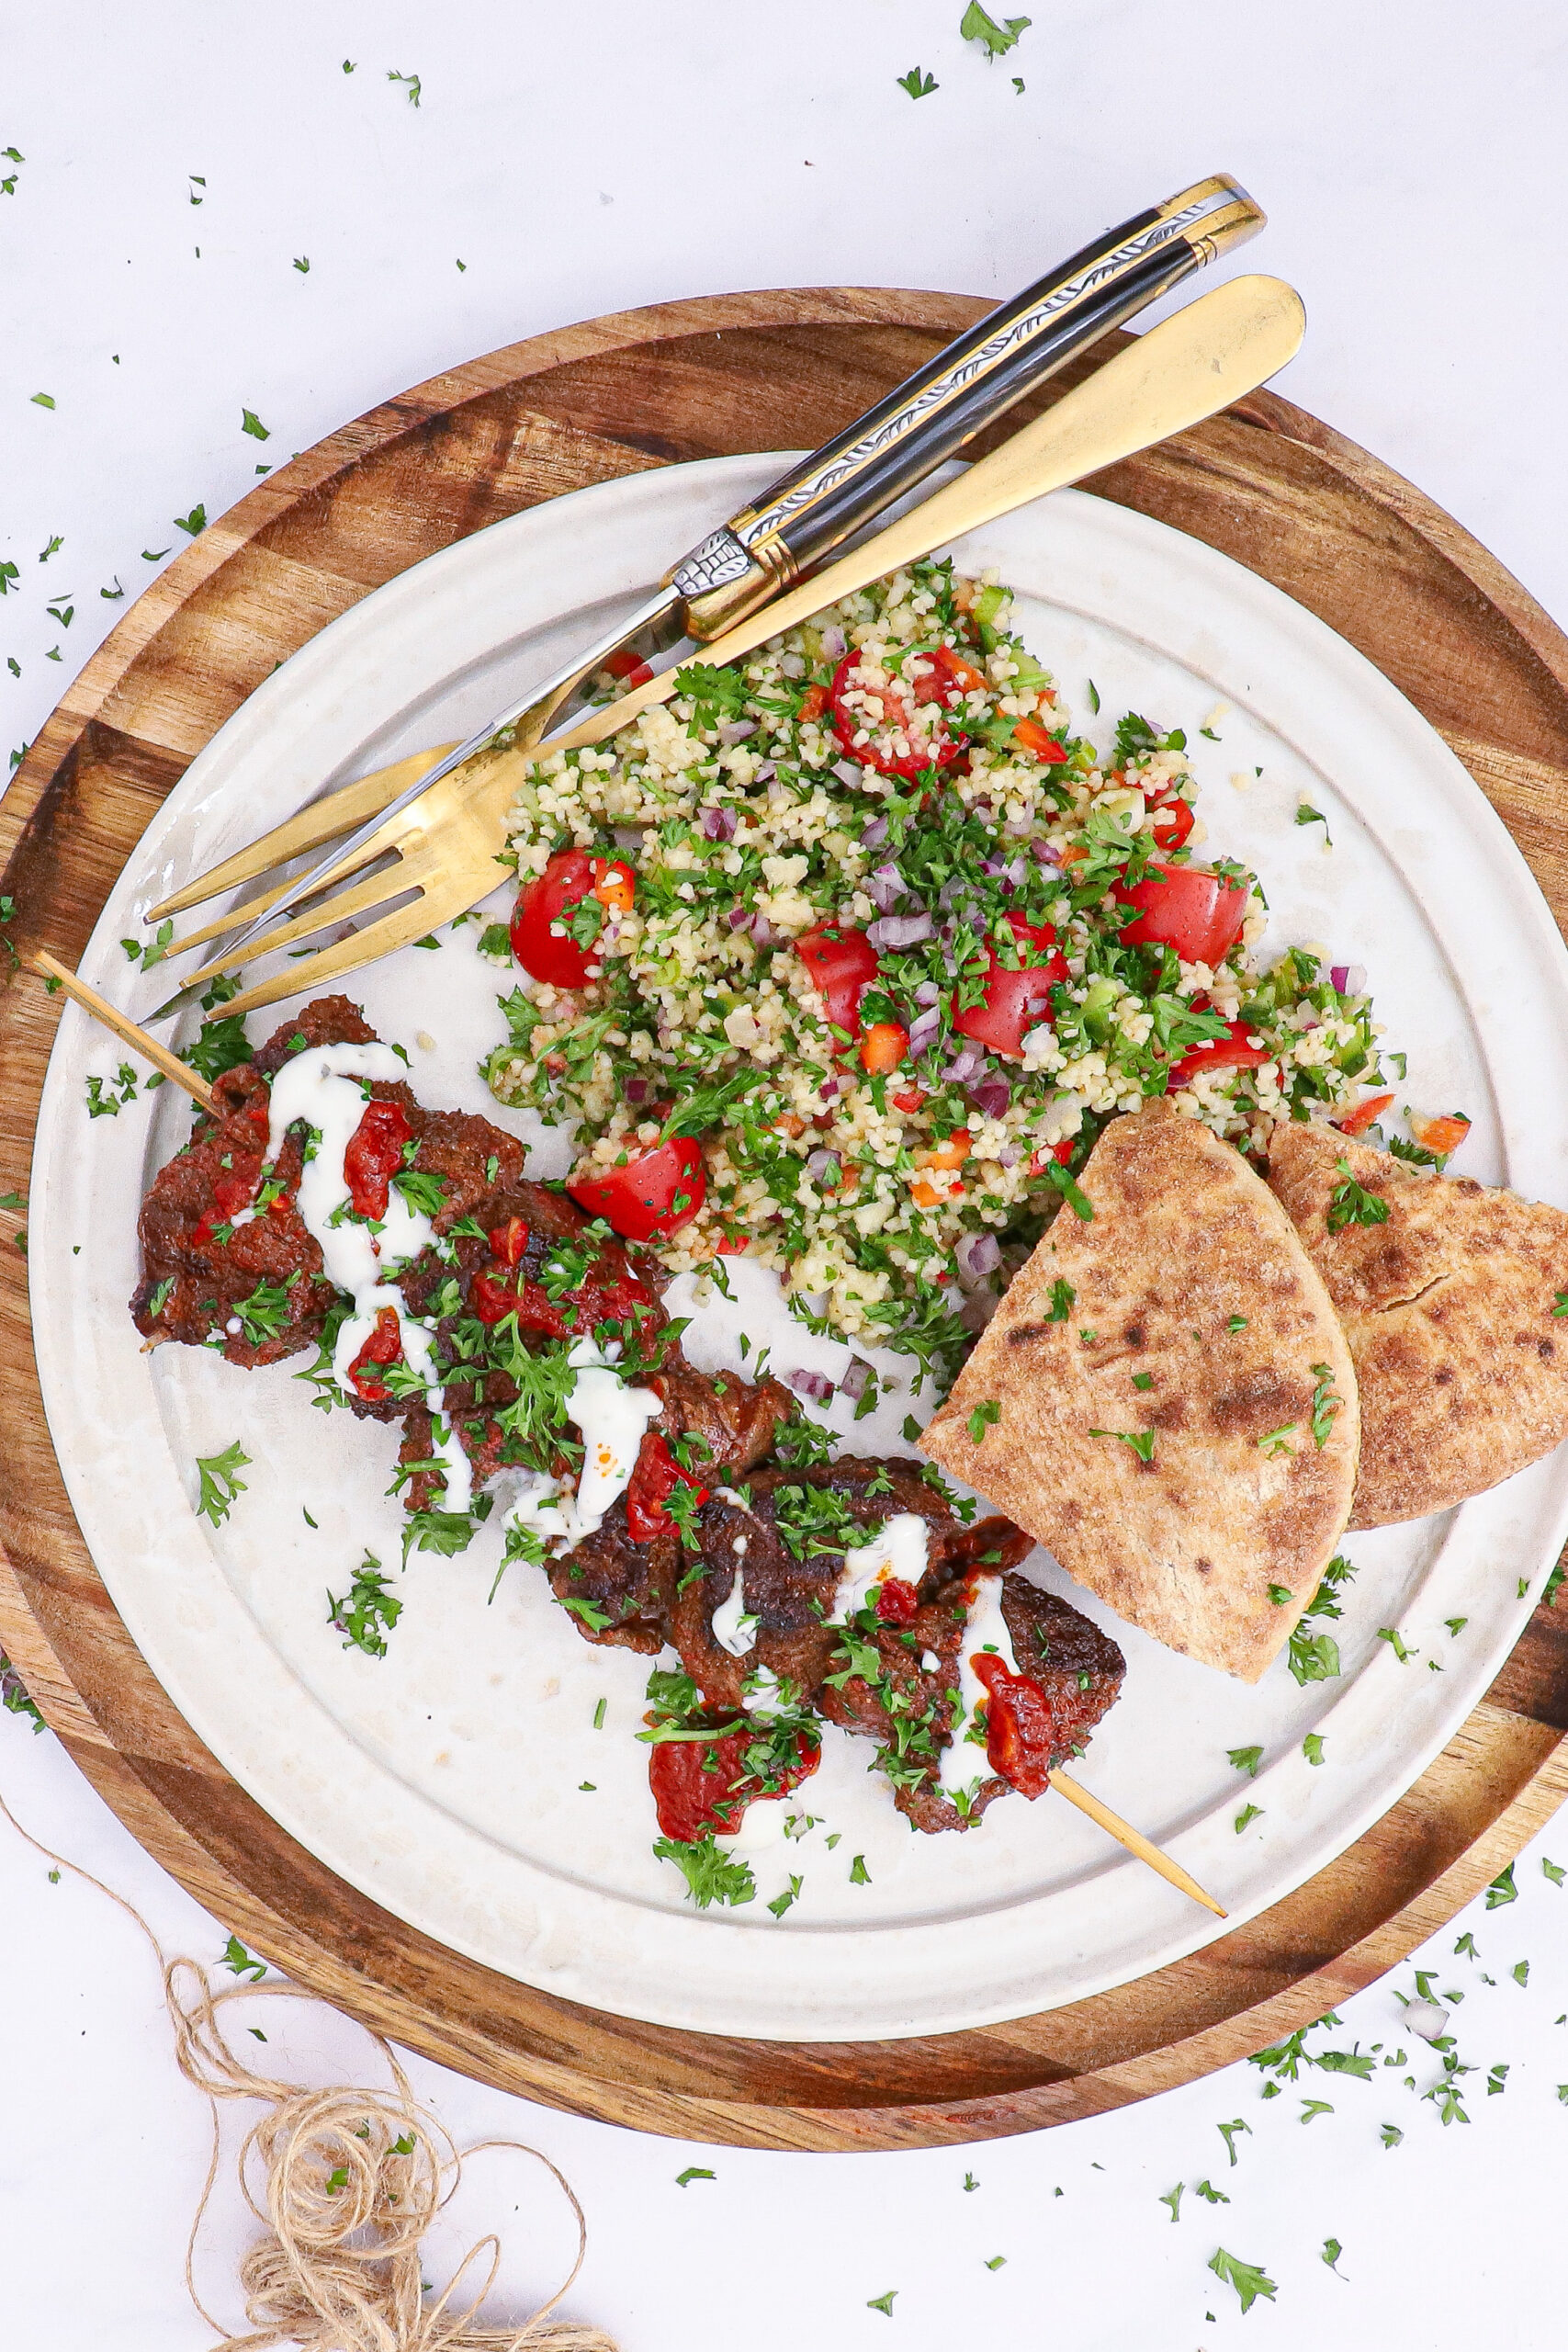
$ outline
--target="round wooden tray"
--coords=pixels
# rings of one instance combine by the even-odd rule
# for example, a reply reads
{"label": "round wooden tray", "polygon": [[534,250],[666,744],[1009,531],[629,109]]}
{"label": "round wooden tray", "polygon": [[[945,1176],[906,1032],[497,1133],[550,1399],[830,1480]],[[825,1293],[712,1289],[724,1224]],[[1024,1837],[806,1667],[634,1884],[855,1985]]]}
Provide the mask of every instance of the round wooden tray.
{"label": "round wooden tray", "polygon": [[[885,2044],[772,2044],[676,2033],[556,2001],[460,1958],[383,1912],[285,1836],[195,1739],[131,1644],[82,1543],[50,1443],[30,1345],[24,1259],[8,1246],[0,1257],[0,1639],[75,1760],[141,1842],[218,1917],[305,1985],[434,2057],[513,2091],[626,2126],[758,2146],[839,2150],[934,2144],[1007,2134],[1080,2117],[1190,2079],[1285,2035],[1389,1968],[1488,1882],[1568,1794],[1568,1613],[1539,1610],[1502,1675],[1438,1759],[1377,1827],[1294,1895],[1193,1957],[1096,1999],[985,2030]],[[276,663],[372,588],[438,548],[516,510],[590,482],[682,459],[820,443],[984,311],[977,300],[834,288],[704,299],[609,317],[504,349],[389,401],[282,469],[206,531],[134,605],[56,709],[0,808],[0,888],[17,899],[14,941],[75,960],[128,853],[189,761]],[[1509,825],[1560,919],[1568,911],[1568,642],[1512,578],[1450,519],[1374,459],[1288,402],[1261,392],[1212,424],[1095,479],[1096,492],[1182,528],[1278,584],[1367,654],[1438,727]],[[12,969],[0,1001],[0,1189],[22,1190],[56,1009],[34,978]]]}

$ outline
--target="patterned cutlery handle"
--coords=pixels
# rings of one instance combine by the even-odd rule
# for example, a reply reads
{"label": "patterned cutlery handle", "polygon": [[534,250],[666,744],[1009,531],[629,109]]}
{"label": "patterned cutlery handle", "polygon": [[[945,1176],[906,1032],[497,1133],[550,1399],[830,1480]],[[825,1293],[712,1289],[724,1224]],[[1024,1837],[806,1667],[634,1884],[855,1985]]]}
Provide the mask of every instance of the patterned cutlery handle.
{"label": "patterned cutlery handle", "polygon": [[1220,252],[1257,233],[1266,220],[1261,209],[1230,175],[1217,175],[1124,221],[977,322],[828,444],[797,464],[686,556],[666,577],[685,601],[689,634],[709,640],[818,561],[1081,350],[1141,311]]}

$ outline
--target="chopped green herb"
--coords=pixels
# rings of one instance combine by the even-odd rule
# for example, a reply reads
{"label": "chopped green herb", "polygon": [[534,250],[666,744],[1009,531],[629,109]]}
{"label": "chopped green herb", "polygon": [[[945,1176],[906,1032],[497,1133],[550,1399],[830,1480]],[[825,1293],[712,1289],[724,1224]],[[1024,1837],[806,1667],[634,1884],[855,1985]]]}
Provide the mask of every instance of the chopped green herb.
{"label": "chopped green herb", "polygon": [[1325,1219],[1328,1231],[1337,1232],[1349,1225],[1373,1226],[1386,1221],[1390,1213],[1387,1200],[1361,1185],[1354,1177],[1348,1160],[1340,1158],[1335,1165],[1342,1180],[1332,1194]]}
{"label": "chopped green herb", "polygon": [[1231,2285],[1238,2294],[1242,2312],[1246,2313],[1258,2298],[1272,2300],[1277,2292],[1276,2283],[1268,2278],[1260,2267],[1247,2263],[1220,2246],[1210,2259],[1208,2266],[1224,2282]]}
{"label": "chopped green herb", "polygon": [[854,1884],[867,1884],[872,1883],[871,1876],[866,1867],[863,1856],[857,1854],[853,1858],[850,1873],[850,1883]]}
{"label": "chopped green herb", "polygon": [[1320,1766],[1325,1762],[1325,1744],[1323,1736],[1310,1732],[1303,1740],[1303,1752],[1310,1765]]}
{"label": "chopped green herb", "polygon": [[896,78],[898,86],[904,89],[911,98],[917,99],[931,94],[940,86],[932,76],[916,65],[904,75]]}
{"label": "chopped green herb", "polygon": [[1390,1627],[1378,1628],[1377,1637],[1389,1645],[1401,1663],[1405,1663],[1414,1653],[1408,1649],[1397,1629]]}
{"label": "chopped green herb", "polygon": [[1234,1827],[1236,1834],[1240,1834],[1256,1819],[1261,1816],[1263,1809],[1249,1803],[1235,1818]]}
{"label": "chopped green herb", "polygon": [[1315,823],[1323,825],[1325,844],[1331,847],[1331,837],[1325,816],[1303,800],[1299,804],[1295,817],[1295,824],[1300,827]]}
{"label": "chopped green herb", "polygon": [[1169,2206],[1172,2224],[1176,2223],[1179,2217],[1179,2206],[1184,2191],[1184,2185],[1179,2182],[1172,2190],[1162,2194],[1158,2201]]}
{"label": "chopped green herb", "polygon": [[348,1593],[339,1599],[328,1592],[329,1623],[344,1634],[344,1648],[352,1647],[375,1659],[386,1657],[388,1634],[395,1625],[404,1608],[401,1601],[389,1590],[378,1559],[367,1549],[360,1567],[355,1572]]}
{"label": "chopped green herb", "polygon": [[711,1829],[699,1840],[690,1842],[662,1837],[653,1843],[655,1858],[674,1861],[685,1877],[691,1897],[698,1908],[706,1908],[716,1901],[734,1906],[755,1899],[756,1887],[750,1866],[743,1860],[730,1859],[716,1845]]}
{"label": "chopped green herb", "polygon": [[221,1958],[222,1962],[236,1977],[246,1976],[256,1982],[267,1973],[267,1964],[262,1960],[251,1954],[236,1936],[231,1933]]}
{"label": "chopped green herb", "polygon": [[1247,1772],[1249,1777],[1256,1777],[1264,1751],[1260,1745],[1232,1749],[1227,1751],[1228,1760],[1234,1769]]}
{"label": "chopped green herb", "polygon": [[1156,1433],[1153,1430],[1127,1432],[1092,1427],[1089,1433],[1094,1437],[1110,1437],[1127,1445],[1144,1464],[1151,1464],[1154,1458]]}
{"label": "chopped green herb", "polygon": [[708,2168],[694,2166],[688,2166],[676,2178],[676,2185],[683,2188],[693,2181],[701,2179],[711,2180],[716,2177],[716,2173]]}
{"label": "chopped green herb", "polygon": [[1022,32],[1030,27],[1032,19],[1026,17],[1006,18],[999,25],[979,4],[979,0],[970,0],[958,27],[962,40],[976,41],[983,46],[989,61],[1005,54],[1016,45]]}
{"label": "chopped green herb", "polygon": [[975,1407],[968,1417],[966,1427],[971,1442],[977,1445],[982,1442],[987,1430],[1000,1420],[1000,1404],[994,1400],[985,1400]]}
{"label": "chopped green herb", "polygon": [[1511,1861],[1485,1890],[1485,1908],[1490,1911],[1517,1900],[1517,1893],[1513,1875],[1514,1865]]}
{"label": "chopped green herb", "polygon": [[236,1473],[251,1462],[237,1440],[221,1453],[211,1457],[197,1457],[196,1462],[199,1481],[197,1513],[208,1518],[216,1528],[227,1520],[237,1496],[246,1490],[246,1484]]}

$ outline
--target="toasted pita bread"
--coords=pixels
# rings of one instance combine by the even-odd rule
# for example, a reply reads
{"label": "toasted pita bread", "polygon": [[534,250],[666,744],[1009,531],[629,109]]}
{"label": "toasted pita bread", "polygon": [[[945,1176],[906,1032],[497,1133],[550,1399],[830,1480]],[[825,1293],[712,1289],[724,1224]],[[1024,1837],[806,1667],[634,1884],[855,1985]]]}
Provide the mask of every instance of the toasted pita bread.
{"label": "toasted pita bread", "polygon": [[[1263,1675],[1313,1597],[1349,1508],[1359,1442],[1355,1368],[1325,1292],[1281,1207],[1239,1153],[1159,1102],[1106,1126],[1079,1179],[1095,1216],[1085,1223],[1066,1206],[1012,1284],[921,1444],[932,1458],[996,1501],[1122,1617],[1177,1650],[1252,1682]],[[1130,1442],[1132,1436],[1153,1437],[1151,1460]]]}
{"label": "toasted pita bread", "polygon": [[[1293,1124],[1276,1129],[1270,1157],[1269,1182],[1295,1224],[1342,1320],[1357,1369],[1363,1420],[1362,1453],[1350,1524],[1360,1529],[1425,1516],[1483,1491],[1550,1452],[1568,1432],[1568,1321],[1553,1312],[1568,1276],[1568,1214],[1462,1178],[1434,1177],[1317,1126]],[[1386,1221],[1327,1227],[1333,1195],[1345,1182],[1341,1161],[1355,1182],[1388,1203]]]}

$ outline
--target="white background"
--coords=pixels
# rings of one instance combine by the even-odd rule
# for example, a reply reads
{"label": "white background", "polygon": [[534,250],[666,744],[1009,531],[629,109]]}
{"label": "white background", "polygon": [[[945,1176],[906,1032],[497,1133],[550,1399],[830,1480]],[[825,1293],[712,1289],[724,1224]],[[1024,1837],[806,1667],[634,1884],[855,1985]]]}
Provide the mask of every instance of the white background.
{"label": "white background", "polygon": [[[273,461],[435,369],[547,326],[653,300],[750,286],[843,280],[1008,293],[1106,223],[1219,166],[1236,172],[1270,210],[1269,232],[1235,261],[1292,278],[1308,302],[1308,345],[1280,385],[1435,494],[1568,623],[1561,433],[1565,332],[1559,287],[1568,31],[1558,9],[1510,0],[1324,0],[1311,12],[1234,0],[1055,0],[998,64],[957,40],[962,0],[736,0],[720,11],[684,0],[478,0],[441,15],[408,5],[0,4],[0,141],[26,157],[0,207],[0,554],[21,572],[0,614],[1,752],[32,738],[68,679],[183,535],[173,517],[223,510]],[[777,2157],[640,2138],[527,2107],[418,2064],[416,2076],[461,2136],[516,2133],[553,2154],[588,2205],[592,2250],[571,2305],[637,2352],[705,2352],[742,2332],[750,2346],[1073,2343],[1079,2352],[1191,2352],[1230,2342],[1443,2352],[1499,2341],[1529,2352],[1561,2344],[1560,2188],[1568,2154],[1568,1901],[1528,1853],[1516,1904],[1457,1920],[1428,1957],[1467,2000],[1455,2013],[1472,2121],[1448,2129],[1393,2069],[1369,2083],[1314,2071],[1266,2105],[1250,2065],[1100,2120],[964,2152],[881,2157]],[[205,2164],[205,2111],[174,2075],[154,1973],[135,1932],[96,1895],[46,1869],[0,1826],[0,2244],[7,2338],[70,2352],[182,2352],[209,2340],[183,2301],[180,2250]],[[28,1823],[133,1897],[168,1944],[216,1959],[226,1936],[139,1853],[48,1738],[0,1716],[0,1784]],[[504,2307],[522,2315],[557,2277],[569,2239],[551,2190],[487,2157],[464,2215],[508,2237]],[[270,2008],[270,2056],[320,2077],[363,2063],[346,2020]],[[253,2226],[225,2185],[200,2263],[209,2301],[238,2324],[232,2267]],[[1348,2005],[1329,2045],[1393,2043],[1409,1968]],[[1247,2316],[1204,2264],[1222,2243],[1279,2283]],[[895,79],[918,63],[941,85],[912,102]],[[1234,2170],[1216,2125],[1245,2118]],[[271,429],[265,446],[240,433],[243,405]],[[1158,2198],[1189,2183],[1178,2225]],[[1472,1928],[1481,1961],[1450,1956]],[[866,2302],[896,2289],[891,2322]],[[1542,1842],[1568,1862],[1568,1827]],[[674,2185],[693,2162],[718,2177]]]}

